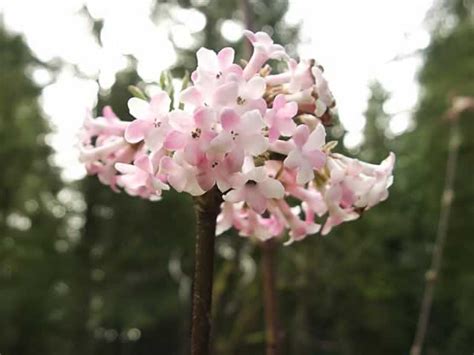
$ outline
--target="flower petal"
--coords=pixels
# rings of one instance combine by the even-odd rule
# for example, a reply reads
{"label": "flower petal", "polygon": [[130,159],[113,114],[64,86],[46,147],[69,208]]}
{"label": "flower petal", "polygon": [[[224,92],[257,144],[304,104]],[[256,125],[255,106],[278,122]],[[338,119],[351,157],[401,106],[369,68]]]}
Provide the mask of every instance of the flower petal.
{"label": "flower petal", "polygon": [[217,55],[217,57],[219,64],[220,69],[223,70],[231,66],[234,60],[235,52],[232,48],[228,47],[226,47],[219,51]]}
{"label": "flower petal", "polygon": [[292,138],[296,145],[301,149],[308,139],[310,133],[309,130],[308,126],[304,124],[302,124],[297,127],[292,137]]}
{"label": "flower petal", "polygon": [[325,153],[319,150],[315,150],[306,155],[307,160],[311,163],[312,168],[316,170],[319,170],[324,167],[327,157]]}
{"label": "flower petal", "polygon": [[323,125],[322,124],[318,124],[317,126],[309,136],[303,148],[304,151],[312,151],[321,149],[325,142],[326,133]]}
{"label": "flower petal", "polygon": [[256,133],[260,133],[262,129],[266,126],[265,122],[262,117],[262,116],[258,110],[253,110],[245,113],[241,118],[241,123],[239,129],[239,131],[247,135]]}
{"label": "flower petal", "polygon": [[218,135],[214,138],[212,140],[209,145],[209,148],[207,152],[208,153],[212,155],[218,155],[216,156],[222,155],[232,150],[233,146],[234,146],[231,134],[225,131],[223,131]]}
{"label": "flower petal", "polygon": [[180,93],[180,102],[184,103],[185,104],[189,104],[195,106],[199,106],[203,104],[203,97],[201,93],[196,87],[192,86],[187,88]]}
{"label": "flower petal", "polygon": [[275,98],[273,102],[272,108],[276,110],[280,110],[281,109],[285,106],[286,102],[286,99],[284,95],[282,94],[278,94]]}
{"label": "flower petal", "polygon": [[300,185],[306,184],[314,178],[314,172],[310,165],[306,163],[307,164],[303,163],[299,168],[297,175],[297,183]]}
{"label": "flower petal", "polygon": [[256,36],[253,32],[248,30],[244,30],[243,33],[251,43],[255,43],[257,41],[257,37]]}
{"label": "flower petal", "polygon": [[152,126],[152,123],[146,120],[141,119],[137,119],[137,120],[131,122],[128,126],[125,131],[124,137],[127,142],[133,144],[137,143],[143,140],[145,136],[146,131]]}
{"label": "flower petal", "polygon": [[268,176],[264,167],[260,166],[252,169],[246,173],[246,177],[247,181],[253,181],[259,183],[265,180]]}
{"label": "flower petal", "polygon": [[148,155],[145,154],[138,157],[138,158],[134,160],[134,165],[139,169],[145,172],[149,173],[153,173],[153,168],[150,160],[148,156]]}
{"label": "flower petal", "polygon": [[131,164],[120,163],[116,163],[114,166],[117,171],[123,174],[131,174],[135,173],[138,169],[137,167]]}
{"label": "flower petal", "polygon": [[285,190],[283,186],[278,180],[269,178],[259,183],[259,189],[265,197],[271,199],[271,198],[280,199],[284,197],[285,191]]}
{"label": "flower petal", "polygon": [[302,164],[303,160],[303,158],[299,150],[293,150],[288,153],[288,155],[284,161],[284,166],[290,169],[294,169],[298,167]]}
{"label": "flower petal", "polygon": [[267,138],[260,134],[255,134],[251,135],[243,136],[239,141],[242,146],[246,152],[253,156],[257,156],[263,153],[267,150],[269,144]]}
{"label": "flower petal", "polygon": [[146,135],[144,140],[147,146],[150,150],[155,151],[161,149],[163,146],[166,134],[166,130],[162,128],[152,126],[148,131]]}
{"label": "flower petal", "polygon": [[261,214],[266,210],[267,200],[262,194],[257,191],[253,191],[256,189],[250,188],[246,188],[245,191],[245,200],[248,205],[256,212],[260,214]]}
{"label": "flower petal", "polygon": [[216,115],[215,110],[210,109],[206,107],[201,107],[203,108],[198,108],[194,113],[194,119],[196,126],[200,128],[205,131],[209,131],[213,125],[216,121]]}
{"label": "flower petal", "polygon": [[184,133],[177,131],[171,131],[166,137],[163,144],[164,148],[168,149],[169,150],[177,150],[181,149],[185,146],[187,141],[186,136]]}
{"label": "flower petal", "polygon": [[219,86],[214,92],[213,99],[213,103],[216,105],[226,105],[232,103],[237,99],[238,93],[238,84],[235,82],[230,82]]}
{"label": "flower petal", "polygon": [[215,179],[212,173],[209,169],[206,169],[201,171],[195,176],[199,185],[204,191],[208,191],[213,187],[215,183]]}
{"label": "flower petal", "polygon": [[229,108],[226,108],[222,110],[220,117],[221,122],[223,129],[229,132],[230,131],[236,129],[236,128],[240,122],[240,117],[234,110]]}
{"label": "flower petal", "polygon": [[217,72],[218,65],[218,61],[217,56],[215,52],[209,49],[205,48],[201,48],[197,51],[196,56],[197,56],[198,68],[210,72]]}
{"label": "flower petal", "polygon": [[130,114],[134,117],[138,119],[148,119],[150,115],[150,105],[147,101],[134,97],[133,97],[128,100],[128,106]]}
{"label": "flower petal", "polygon": [[258,76],[254,76],[244,85],[242,90],[240,94],[244,99],[256,100],[262,97],[264,93],[266,88],[266,84],[264,79],[262,77]]}
{"label": "flower petal", "polygon": [[182,110],[174,110],[168,115],[169,120],[168,121],[171,127],[176,130],[183,132],[189,132],[193,130],[194,128],[194,120],[192,115]]}
{"label": "flower petal", "polygon": [[165,91],[161,90],[151,98],[150,104],[150,108],[155,117],[159,117],[164,115],[168,113],[170,109],[171,104],[171,100],[167,93]]}

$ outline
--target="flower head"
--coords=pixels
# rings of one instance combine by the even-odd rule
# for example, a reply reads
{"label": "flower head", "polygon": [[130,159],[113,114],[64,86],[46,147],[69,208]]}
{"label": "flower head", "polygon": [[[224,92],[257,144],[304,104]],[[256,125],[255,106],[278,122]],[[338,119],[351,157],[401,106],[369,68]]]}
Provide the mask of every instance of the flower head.
{"label": "flower head", "polygon": [[[321,231],[323,236],[338,224],[358,218],[362,212],[371,208],[388,197],[388,189],[392,183],[395,158],[392,152],[380,165],[370,164],[332,152],[331,144],[326,144],[326,126],[330,121],[335,102],[321,66],[312,59],[298,61],[289,57],[282,46],[274,43],[267,33],[245,31],[245,35],[253,46],[253,53],[245,66],[234,63],[234,49],[225,48],[217,52],[203,47],[196,52],[197,66],[191,76],[191,85],[178,94],[182,107],[173,110],[169,95],[163,89],[149,99],[131,98],[128,102],[129,110],[134,119],[130,122],[120,120],[108,106],[104,109],[101,116],[93,118],[89,114],[80,133],[80,157],[90,174],[96,174],[100,180],[117,191],[121,189],[131,195],[154,200],[160,199],[163,191],[170,188],[196,196],[202,195],[216,186],[223,196],[222,210],[217,222],[217,235],[233,227],[242,236],[265,240],[289,235],[288,245]],[[287,62],[287,69],[274,74],[267,62],[271,59],[281,59]]]}

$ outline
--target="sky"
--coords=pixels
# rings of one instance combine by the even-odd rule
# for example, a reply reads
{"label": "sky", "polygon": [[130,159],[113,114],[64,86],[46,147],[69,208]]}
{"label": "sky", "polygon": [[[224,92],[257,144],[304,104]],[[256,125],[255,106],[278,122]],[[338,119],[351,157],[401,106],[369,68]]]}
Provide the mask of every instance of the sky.
{"label": "sky", "polygon": [[[54,132],[48,136],[48,142],[55,150],[54,163],[61,167],[63,179],[74,180],[83,177],[86,172],[78,160],[78,152],[74,142],[87,110],[94,107],[99,89],[106,90],[114,83],[115,73],[128,66],[125,55],[131,54],[137,58],[139,74],[144,81],[153,82],[163,70],[173,65],[176,57],[170,37],[179,46],[188,48],[195,45],[194,34],[202,30],[207,22],[205,17],[200,11],[179,9],[172,11],[169,18],[161,19],[158,25],[149,20],[153,0],[0,0],[0,18],[11,32],[22,34],[37,57],[45,62],[58,58],[68,64],[54,81],[46,69],[32,68],[30,73],[34,81],[45,86],[40,100],[44,113],[50,120]],[[356,147],[363,139],[364,115],[369,94],[368,85],[372,80],[378,79],[392,95],[384,110],[392,116],[387,134],[397,136],[410,128],[411,114],[417,102],[419,89],[415,78],[422,62],[419,52],[429,44],[429,35],[423,25],[424,19],[434,0],[330,0],[289,0],[290,7],[285,19],[289,24],[301,24],[301,42],[297,46],[301,58],[314,58],[325,67],[325,75],[336,98],[339,117],[348,133],[343,143],[349,147]],[[101,47],[91,34],[92,24],[78,12],[85,4],[94,18],[104,20]],[[226,19],[221,25],[222,34],[231,42],[241,39],[242,23]],[[82,75],[72,71],[72,65],[77,65]],[[205,4],[207,0],[192,0],[193,3]]]}

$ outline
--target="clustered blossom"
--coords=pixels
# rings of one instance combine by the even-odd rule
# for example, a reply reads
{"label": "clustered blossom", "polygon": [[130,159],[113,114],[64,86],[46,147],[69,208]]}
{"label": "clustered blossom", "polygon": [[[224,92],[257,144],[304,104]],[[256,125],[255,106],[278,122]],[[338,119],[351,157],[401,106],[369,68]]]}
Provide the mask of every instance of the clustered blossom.
{"label": "clustered blossom", "polygon": [[[116,190],[120,188],[132,195],[153,200],[159,200],[163,191],[171,188],[197,196],[217,186],[223,196],[221,213],[218,218],[217,235],[234,227],[242,236],[255,237],[261,240],[282,236],[288,231],[288,244],[319,232],[325,236],[335,226],[358,218],[363,212],[388,197],[388,190],[393,180],[392,172],[395,160],[393,152],[379,165],[373,165],[332,152],[335,144],[326,141],[326,127],[331,121],[331,111],[335,103],[322,69],[314,60],[297,61],[289,57],[282,46],[275,44],[266,33],[244,31],[254,48],[254,53],[244,67],[234,63],[234,50],[226,47],[217,53],[202,47],[197,53],[197,69],[191,74],[192,85],[180,92],[181,109],[171,107],[171,99],[165,91],[160,91],[148,100],[134,97],[127,103],[134,120],[130,122],[120,120],[108,106],[101,117],[86,119],[81,135],[81,158],[90,174],[97,174],[100,181]],[[286,61],[287,71],[273,74],[267,62],[271,59]]]}

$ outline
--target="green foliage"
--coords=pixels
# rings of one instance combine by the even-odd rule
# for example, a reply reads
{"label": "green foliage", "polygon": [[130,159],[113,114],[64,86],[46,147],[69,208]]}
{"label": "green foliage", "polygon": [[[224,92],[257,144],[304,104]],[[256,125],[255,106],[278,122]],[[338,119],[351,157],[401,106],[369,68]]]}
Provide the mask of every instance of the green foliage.
{"label": "green foliage", "polygon": [[[152,203],[109,190],[93,177],[68,185],[59,179],[57,170],[48,163],[52,152],[46,143],[49,127],[41,115],[37,101],[40,92],[27,75],[37,63],[21,39],[0,30],[0,157],[4,166],[0,178],[0,352],[13,355],[42,354],[186,354],[189,335],[189,298],[193,265],[194,221],[190,198],[169,192],[159,203]],[[419,75],[422,96],[414,116],[414,128],[398,138],[387,138],[386,132],[390,117],[382,110],[389,95],[379,83],[373,82],[366,115],[365,139],[359,154],[362,159],[378,162],[392,149],[398,155],[394,182],[389,200],[365,214],[357,221],[338,227],[327,238],[317,236],[278,250],[278,286],[282,322],[285,333],[285,354],[406,354],[413,339],[425,273],[429,265],[437,223],[446,162],[449,125],[443,117],[454,95],[474,96],[474,30],[472,6],[461,0],[446,0],[438,9],[438,18],[453,18],[451,28],[442,21],[433,21],[433,40],[424,53],[425,64]],[[472,352],[472,335],[474,331],[474,266],[472,262],[474,221],[474,186],[471,181],[474,162],[474,113],[464,113],[460,119],[462,137],[455,189],[455,196],[442,272],[437,287],[427,341],[427,354],[460,354]],[[259,248],[253,241],[239,237],[231,232],[217,239],[217,259],[215,271],[213,344],[215,354],[263,354],[264,341]],[[201,2],[188,0],[157,1],[155,9],[158,21],[172,6],[195,7],[207,16],[205,29],[196,35],[197,45],[215,49],[228,45],[220,32],[220,24],[226,19],[249,23],[256,29],[273,29],[275,40],[294,48],[296,28],[287,28],[282,19],[288,5],[286,0],[249,1],[252,18],[246,16],[244,2],[235,0]],[[97,112],[108,103],[122,119],[131,120],[126,103],[130,96],[128,87],[140,82],[134,67],[118,74],[116,83],[110,91],[101,93]],[[179,49],[179,61],[172,71],[174,77],[183,77],[195,64],[194,51]],[[167,72],[158,80],[165,89],[172,90],[171,78]],[[339,141],[343,131],[338,124],[329,132]],[[246,48],[242,42],[237,44],[237,57],[245,56]],[[133,96],[142,97],[145,89],[132,88]],[[103,24],[95,23],[94,28],[99,36]]]}
{"label": "green foliage", "polygon": [[0,28],[0,80],[2,87],[0,94],[0,156],[3,166],[0,178],[0,298],[0,348],[3,353],[22,354],[37,352],[60,354],[64,348],[59,340],[61,336],[61,321],[63,310],[61,293],[57,291],[64,273],[55,266],[65,262],[64,255],[58,252],[58,243],[66,242],[67,230],[63,219],[66,209],[57,198],[61,185],[56,169],[47,163],[51,156],[51,149],[46,143],[46,135],[49,130],[47,123],[41,116],[37,101],[40,90],[32,82],[27,74],[35,63],[29,51],[20,37],[10,35]]}

